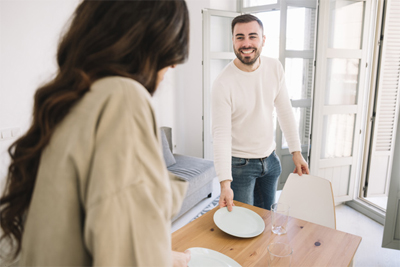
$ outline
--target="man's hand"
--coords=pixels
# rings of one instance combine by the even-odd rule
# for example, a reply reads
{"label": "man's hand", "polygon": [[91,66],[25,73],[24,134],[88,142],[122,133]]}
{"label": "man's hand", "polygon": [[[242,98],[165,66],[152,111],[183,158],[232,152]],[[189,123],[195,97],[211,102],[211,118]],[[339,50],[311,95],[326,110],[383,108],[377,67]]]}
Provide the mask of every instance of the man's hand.
{"label": "man's hand", "polygon": [[172,259],[173,267],[187,267],[189,262],[191,258],[191,254],[189,250],[188,250],[183,253],[182,252],[172,251]]}
{"label": "man's hand", "polygon": [[227,207],[228,209],[228,211],[232,211],[232,206],[234,206],[233,200],[233,196],[234,194],[232,189],[231,188],[231,181],[229,180],[225,180],[220,183],[221,187],[221,193],[219,201],[219,206],[220,208]]}
{"label": "man's hand", "polygon": [[293,161],[295,165],[295,168],[293,173],[297,173],[300,177],[303,174],[309,174],[309,170],[307,162],[304,159],[300,151],[296,151],[292,153],[293,155]]}

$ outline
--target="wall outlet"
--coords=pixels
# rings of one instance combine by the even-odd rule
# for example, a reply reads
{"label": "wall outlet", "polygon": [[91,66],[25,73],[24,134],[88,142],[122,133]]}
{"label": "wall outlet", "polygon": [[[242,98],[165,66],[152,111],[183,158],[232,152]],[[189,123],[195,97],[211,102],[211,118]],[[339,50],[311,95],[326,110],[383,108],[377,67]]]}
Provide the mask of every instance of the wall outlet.
{"label": "wall outlet", "polygon": [[0,140],[14,139],[18,137],[20,134],[20,128],[18,127],[13,128],[1,129],[0,130]]}

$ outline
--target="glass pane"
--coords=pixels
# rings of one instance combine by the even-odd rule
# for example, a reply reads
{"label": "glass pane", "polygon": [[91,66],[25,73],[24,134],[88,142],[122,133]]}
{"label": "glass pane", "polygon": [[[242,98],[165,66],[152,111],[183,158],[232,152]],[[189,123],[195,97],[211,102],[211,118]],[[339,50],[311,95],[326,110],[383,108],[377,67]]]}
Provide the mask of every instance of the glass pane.
{"label": "glass pane", "polygon": [[359,71],[360,59],[328,59],[327,64],[327,79],[325,99],[325,105],[352,105],[357,104],[358,83]]}
{"label": "glass pane", "polygon": [[288,7],[287,16],[287,27],[286,50],[313,50],[314,48],[315,25],[315,21],[316,13],[315,9],[294,7]]}
{"label": "glass pane", "polygon": [[243,3],[243,7],[251,7],[265,5],[272,4],[276,4],[277,2],[277,0],[244,0]]}
{"label": "glass pane", "polygon": [[313,64],[313,60],[309,59],[297,58],[285,58],[285,74],[287,87],[290,99],[298,99],[311,98],[312,86],[312,78]]}
{"label": "glass pane", "polygon": [[265,44],[262,51],[262,55],[274,58],[279,58],[279,44],[280,26],[279,28],[280,22],[280,11],[270,11],[266,12],[263,12],[255,14],[258,18],[262,21],[264,29],[264,34],[266,38]]}
{"label": "glass pane", "polygon": [[[296,123],[296,127],[298,127],[300,140],[302,146],[307,146],[309,141],[311,121],[310,118],[311,113],[311,109],[312,108],[309,107],[305,108],[293,108],[294,116],[295,114]],[[282,149],[288,148],[288,145],[284,135],[283,134],[282,141]]]}
{"label": "glass pane", "polygon": [[226,17],[215,16],[211,16],[210,21],[210,52],[233,52],[232,39],[231,28],[231,24],[232,18]]}
{"label": "glass pane", "polygon": [[352,156],[352,151],[354,136],[354,131],[356,118],[356,114],[335,114],[331,115],[325,115],[324,117],[322,137],[323,136],[321,151],[321,159],[333,158],[348,157]]}
{"label": "glass pane", "polygon": [[225,59],[213,59],[211,60],[210,61],[210,88],[212,88],[212,85],[217,76],[222,72],[223,68],[229,64],[231,60]]}
{"label": "glass pane", "polygon": [[356,1],[331,1],[330,10],[330,21],[329,44],[329,48],[354,49],[361,49],[361,45],[363,22],[364,6],[364,2]]}

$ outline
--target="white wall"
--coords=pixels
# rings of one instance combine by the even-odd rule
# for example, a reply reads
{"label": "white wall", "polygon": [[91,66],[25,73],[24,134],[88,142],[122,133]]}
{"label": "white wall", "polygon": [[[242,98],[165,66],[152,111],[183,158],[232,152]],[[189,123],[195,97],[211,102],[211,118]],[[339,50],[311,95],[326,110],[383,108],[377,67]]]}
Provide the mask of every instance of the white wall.
{"label": "white wall", "polygon": [[[33,95],[38,86],[49,80],[56,70],[56,62],[55,58],[58,41],[63,28],[80,1],[76,0],[0,0],[0,132],[5,129],[20,128],[20,134],[25,132],[29,127],[32,113]],[[153,99],[156,114],[160,126],[169,126],[173,128],[173,137],[175,146],[175,152],[188,155],[202,157],[203,153],[202,134],[203,125],[202,116],[202,17],[201,10],[205,8],[236,10],[236,0],[187,0],[190,16],[190,52],[189,59],[186,63],[168,71]],[[9,158],[6,150],[16,138],[12,138],[5,140],[0,140],[0,190],[3,185],[9,162]]]}
{"label": "white wall", "polygon": [[[38,86],[48,80],[55,71],[55,57],[58,38],[63,28],[76,6],[79,0],[48,1],[34,0],[0,0],[0,131],[5,129],[14,128],[19,128],[21,134],[28,129],[31,117],[33,101],[33,94]],[[16,137],[0,141],[0,188],[1,190],[9,161],[6,150]]]}
{"label": "white wall", "polygon": [[176,145],[175,152],[182,154],[199,157],[203,156],[202,132],[203,128],[202,113],[202,49],[202,16],[201,9],[210,7],[210,0],[189,0],[187,2],[190,15],[190,49],[188,61],[184,64],[177,67],[176,72],[177,87],[176,94],[176,101],[177,107],[175,116],[176,120],[176,127],[173,131],[174,141]]}
{"label": "white wall", "polygon": [[221,10],[237,12],[237,1],[235,0],[210,0],[210,9],[214,9]]}
{"label": "white wall", "polygon": [[173,141],[175,145],[174,152],[191,156],[199,157],[203,157],[203,142],[202,138],[203,130],[203,122],[202,118],[203,114],[202,73],[202,11],[204,8],[217,9],[232,11],[236,11],[236,0],[186,0],[190,15],[190,49],[189,60],[184,64],[178,66],[174,72],[176,83],[174,102],[174,124],[168,125],[160,120],[161,126],[173,126]]}

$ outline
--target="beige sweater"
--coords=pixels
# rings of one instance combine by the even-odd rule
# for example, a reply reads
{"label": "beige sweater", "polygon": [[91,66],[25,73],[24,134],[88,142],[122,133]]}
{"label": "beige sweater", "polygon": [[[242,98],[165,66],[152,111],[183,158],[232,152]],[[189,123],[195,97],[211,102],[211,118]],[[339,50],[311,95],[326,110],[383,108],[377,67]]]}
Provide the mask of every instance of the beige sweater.
{"label": "beige sweater", "polygon": [[20,265],[25,266],[171,266],[171,233],[170,226],[172,216],[178,212],[186,190],[187,184],[176,177],[168,174],[163,158],[158,130],[150,100],[150,95],[142,85],[133,80],[119,77],[108,77],[95,82],[91,88],[56,129],[48,146],[43,151],[32,200],[27,217],[23,239]]}

